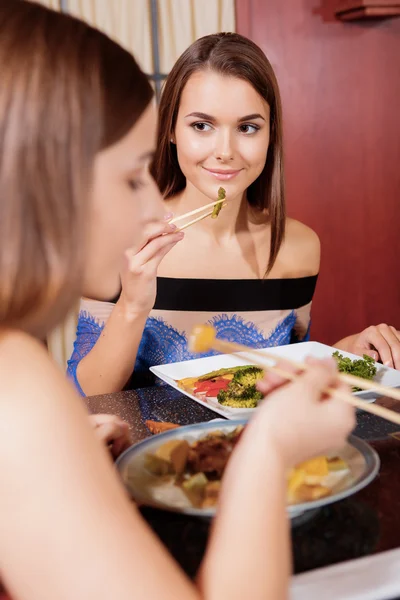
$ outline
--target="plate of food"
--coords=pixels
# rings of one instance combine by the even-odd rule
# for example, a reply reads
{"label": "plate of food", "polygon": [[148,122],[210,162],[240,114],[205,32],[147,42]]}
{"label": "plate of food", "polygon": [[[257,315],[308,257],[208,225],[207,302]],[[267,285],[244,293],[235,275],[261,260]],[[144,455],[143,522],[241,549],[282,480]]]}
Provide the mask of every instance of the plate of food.
{"label": "plate of food", "polygon": [[[239,353],[226,355],[226,354],[151,367],[151,371],[159,378],[195,401],[206,406],[217,413],[229,419],[244,417],[249,415],[256,407],[262,396],[256,391],[256,382],[262,376],[263,370],[252,364],[244,353]],[[296,344],[258,350],[259,356],[266,354],[301,362],[307,357],[325,358],[335,356],[340,371],[375,381],[388,387],[400,387],[400,372],[375,362],[369,356],[360,357],[317,342],[304,342]],[[373,402],[379,394],[373,391],[361,391],[354,389],[353,394],[368,402]],[[266,363],[273,365],[273,361],[265,358]]]}
{"label": "plate of food", "polygon": [[[235,421],[216,421],[175,428],[147,439],[126,450],[117,461],[117,466],[127,489],[132,498],[141,504],[194,516],[210,518],[215,515],[223,473],[232,451],[240,437],[247,421],[242,419]],[[371,482],[378,472],[380,463],[377,453],[365,442],[350,435],[347,445],[328,455],[317,457],[299,464],[287,474],[287,509],[291,519],[296,519],[325,505],[338,501],[356,493]]]}

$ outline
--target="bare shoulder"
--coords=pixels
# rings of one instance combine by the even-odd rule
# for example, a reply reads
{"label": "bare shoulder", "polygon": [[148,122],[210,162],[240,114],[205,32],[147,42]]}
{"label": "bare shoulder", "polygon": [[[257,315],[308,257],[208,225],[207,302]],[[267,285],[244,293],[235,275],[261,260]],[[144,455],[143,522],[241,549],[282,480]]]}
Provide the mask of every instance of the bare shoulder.
{"label": "bare shoulder", "polygon": [[50,358],[44,345],[29,335],[23,332],[10,330],[2,333],[0,336],[0,393],[5,391],[9,392],[13,389],[17,390],[22,386],[28,386],[29,391],[33,391],[36,387],[36,381],[44,385],[50,385],[55,380],[59,381],[63,379],[62,374]]}
{"label": "bare shoulder", "polygon": [[308,226],[301,222],[291,218],[286,219],[286,238],[287,242],[301,248],[308,249],[315,252],[320,250],[320,241],[318,236],[315,231]]}
{"label": "bare shoulder", "polygon": [[320,253],[321,251],[319,238],[315,231],[306,225],[294,219],[288,218],[286,222],[286,233],[284,243],[282,249],[282,253],[290,263],[290,267],[295,271],[297,276],[303,276],[314,275],[319,272],[320,262]]}
{"label": "bare shoulder", "polygon": [[35,366],[41,364],[46,356],[46,351],[42,344],[24,332],[13,330],[7,330],[0,333],[0,379],[3,389],[13,383],[17,384],[20,379],[26,375],[32,374],[32,370]]}
{"label": "bare shoulder", "polygon": [[[104,596],[104,582],[94,575],[107,569],[114,573],[117,584],[121,579],[115,566],[121,564],[125,556],[131,557],[146,540],[146,532],[141,533],[140,523],[123,491],[112,464],[104,448],[93,434],[83,403],[73,391],[61,369],[50,359],[45,348],[37,341],[22,333],[9,332],[0,334],[0,471],[2,475],[2,492],[0,496],[0,542],[1,572],[13,597],[24,598],[88,598],[88,585],[93,592],[90,597],[128,597],[138,577],[137,572],[127,577],[115,593],[115,581]],[[43,555],[37,548],[47,548],[46,561],[46,576],[43,580]],[[67,555],[69,568],[61,568]],[[145,557],[140,565],[138,573],[143,572]],[[145,597],[159,597],[150,591]],[[71,581],[71,570],[76,575]]]}

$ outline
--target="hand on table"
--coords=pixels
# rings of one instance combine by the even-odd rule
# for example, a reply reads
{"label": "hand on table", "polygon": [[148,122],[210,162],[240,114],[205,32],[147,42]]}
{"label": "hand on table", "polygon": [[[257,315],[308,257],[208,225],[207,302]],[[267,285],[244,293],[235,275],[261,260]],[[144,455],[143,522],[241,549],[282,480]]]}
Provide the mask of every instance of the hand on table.
{"label": "hand on table", "polygon": [[377,361],[381,361],[385,365],[396,369],[400,369],[400,332],[393,327],[386,324],[381,324],[377,326],[370,326],[360,333],[346,338],[334,346],[358,355],[367,354]]}
{"label": "hand on table", "polygon": [[116,458],[131,445],[131,441],[129,429],[129,425],[124,421],[115,415],[101,414],[89,415],[90,421],[95,430],[96,434],[103,443],[108,446],[114,458]]}

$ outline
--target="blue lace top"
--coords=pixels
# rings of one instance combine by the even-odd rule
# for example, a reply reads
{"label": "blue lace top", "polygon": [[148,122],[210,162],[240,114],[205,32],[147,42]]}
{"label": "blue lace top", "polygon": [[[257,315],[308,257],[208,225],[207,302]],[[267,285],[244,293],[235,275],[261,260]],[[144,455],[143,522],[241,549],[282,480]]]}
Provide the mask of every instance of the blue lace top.
{"label": "blue lace top", "polygon": [[[154,377],[149,371],[150,366],[198,358],[187,349],[187,337],[194,325],[207,322],[214,326],[220,338],[245,344],[255,348],[276,346],[309,340],[309,333],[311,304],[318,276],[300,278],[255,280],[206,280],[158,278],[156,303],[147,320],[131,377],[125,388],[130,389],[155,384]],[[73,353],[68,363],[68,372],[80,393],[84,395],[78,380],[76,370],[80,361],[94,346],[102,331],[115,303],[82,300]],[[212,351],[204,356],[213,355]]]}

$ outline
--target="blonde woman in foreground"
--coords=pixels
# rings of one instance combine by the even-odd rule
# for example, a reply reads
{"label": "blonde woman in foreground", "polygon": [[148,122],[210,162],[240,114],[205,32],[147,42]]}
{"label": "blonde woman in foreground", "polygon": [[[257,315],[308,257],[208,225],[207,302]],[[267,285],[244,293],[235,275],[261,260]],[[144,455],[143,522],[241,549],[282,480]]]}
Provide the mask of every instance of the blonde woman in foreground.
{"label": "blonde woman in foreground", "polygon": [[[122,264],[145,247],[146,261],[154,263],[182,238],[165,224],[161,200],[147,169],[153,151],[156,127],[151,88],[132,56],[99,32],[74,19],[27,1],[3,0],[0,5],[0,65],[2,92],[0,96],[0,309],[1,327],[0,350],[0,465],[2,481],[0,500],[0,571],[4,587],[14,600],[206,599],[285,599],[291,570],[289,528],[286,513],[286,471],[297,462],[342,444],[354,425],[354,413],[347,404],[331,399],[321,400],[323,388],[336,383],[336,373],[332,365],[318,364],[294,383],[272,392],[248,427],[227,469],[219,510],[197,581],[190,582],[127,498],[106,451],[91,430],[83,404],[38,341],[61,320],[81,294],[101,300],[117,295]],[[280,382],[269,380],[261,385],[265,393]]]}

